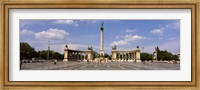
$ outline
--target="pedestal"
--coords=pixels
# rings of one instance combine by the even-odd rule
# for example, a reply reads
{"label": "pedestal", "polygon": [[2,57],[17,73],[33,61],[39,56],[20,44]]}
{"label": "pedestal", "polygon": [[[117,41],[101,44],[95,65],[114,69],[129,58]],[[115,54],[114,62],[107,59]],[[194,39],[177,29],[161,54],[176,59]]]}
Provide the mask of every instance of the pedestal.
{"label": "pedestal", "polygon": [[141,62],[141,60],[136,60],[136,62]]}
{"label": "pedestal", "polygon": [[63,59],[63,61],[68,61],[68,59]]}

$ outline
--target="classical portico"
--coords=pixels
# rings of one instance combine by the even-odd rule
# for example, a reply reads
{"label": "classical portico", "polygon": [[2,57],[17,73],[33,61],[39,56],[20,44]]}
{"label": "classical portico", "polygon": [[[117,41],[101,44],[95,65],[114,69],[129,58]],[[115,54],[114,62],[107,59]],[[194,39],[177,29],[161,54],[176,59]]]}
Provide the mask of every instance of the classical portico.
{"label": "classical portico", "polygon": [[65,50],[64,48],[64,60],[62,61],[74,61],[83,60],[81,61],[93,60],[93,51],[92,46],[87,48],[89,49],[87,51],[73,50],[68,48],[66,44]]}
{"label": "classical portico", "polygon": [[121,61],[136,62],[141,62],[140,55],[140,51],[139,46],[136,50],[132,50],[122,51],[116,50],[116,46],[114,46],[112,50],[112,61]]}

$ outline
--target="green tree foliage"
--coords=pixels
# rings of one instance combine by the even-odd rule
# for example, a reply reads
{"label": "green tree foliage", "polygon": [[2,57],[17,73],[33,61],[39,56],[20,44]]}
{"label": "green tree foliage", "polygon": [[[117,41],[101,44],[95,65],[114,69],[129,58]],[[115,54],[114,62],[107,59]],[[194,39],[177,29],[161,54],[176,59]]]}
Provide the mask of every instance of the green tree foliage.
{"label": "green tree foliage", "polygon": [[56,52],[53,54],[54,58],[55,59],[60,60],[64,60],[63,59],[64,56],[57,52]]}
{"label": "green tree foliage", "polygon": [[109,56],[106,52],[104,56],[106,58],[108,58]]}
{"label": "green tree foliage", "polygon": [[152,54],[146,53],[141,53],[141,60],[143,61],[148,60],[146,61],[152,60]]}
{"label": "green tree foliage", "polygon": [[178,60],[178,56],[177,55],[173,55],[173,54],[165,50],[164,51],[160,50],[158,50],[157,53],[157,59],[162,61],[165,60],[169,61],[172,60]]}
{"label": "green tree foliage", "polygon": [[99,53],[98,53],[94,51],[93,52],[93,59],[100,57]]}
{"label": "green tree foliage", "polygon": [[29,44],[24,42],[20,42],[20,60],[27,59],[32,59],[33,57],[37,57],[38,55],[36,51],[35,52],[34,48],[32,48]]}
{"label": "green tree foliage", "polygon": [[20,42],[20,60],[27,59],[31,60],[32,58],[43,59],[47,59],[48,51],[49,53],[49,59],[53,59],[62,60],[64,56],[64,55],[59,53],[52,50],[48,50],[38,51],[38,52],[33,49],[35,48],[32,48],[29,44],[24,42]]}
{"label": "green tree foliage", "polygon": [[38,51],[39,55],[40,55],[40,59],[47,59],[48,55],[49,52],[49,60],[55,59],[60,60],[62,60],[64,56],[61,54],[52,50],[45,50],[41,51]]}

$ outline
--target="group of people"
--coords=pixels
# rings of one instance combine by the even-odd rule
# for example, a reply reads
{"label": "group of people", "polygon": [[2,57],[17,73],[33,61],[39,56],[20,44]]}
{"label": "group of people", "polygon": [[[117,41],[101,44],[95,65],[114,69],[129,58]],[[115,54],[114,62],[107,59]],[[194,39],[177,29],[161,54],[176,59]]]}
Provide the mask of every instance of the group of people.
{"label": "group of people", "polygon": [[151,65],[151,61],[144,61],[143,64],[149,63],[147,64]]}

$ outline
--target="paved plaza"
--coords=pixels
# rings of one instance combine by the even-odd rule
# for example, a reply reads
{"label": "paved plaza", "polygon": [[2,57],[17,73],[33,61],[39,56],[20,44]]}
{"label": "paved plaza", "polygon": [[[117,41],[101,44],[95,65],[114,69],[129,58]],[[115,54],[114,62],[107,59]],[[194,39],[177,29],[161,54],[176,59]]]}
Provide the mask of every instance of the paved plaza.
{"label": "paved plaza", "polygon": [[58,64],[54,64],[54,62],[47,62],[27,63],[23,63],[21,69],[22,70],[180,70],[180,64],[176,64],[160,63],[145,63],[145,64],[141,62],[109,62],[88,62],[66,62],[60,61],[56,63]]}

